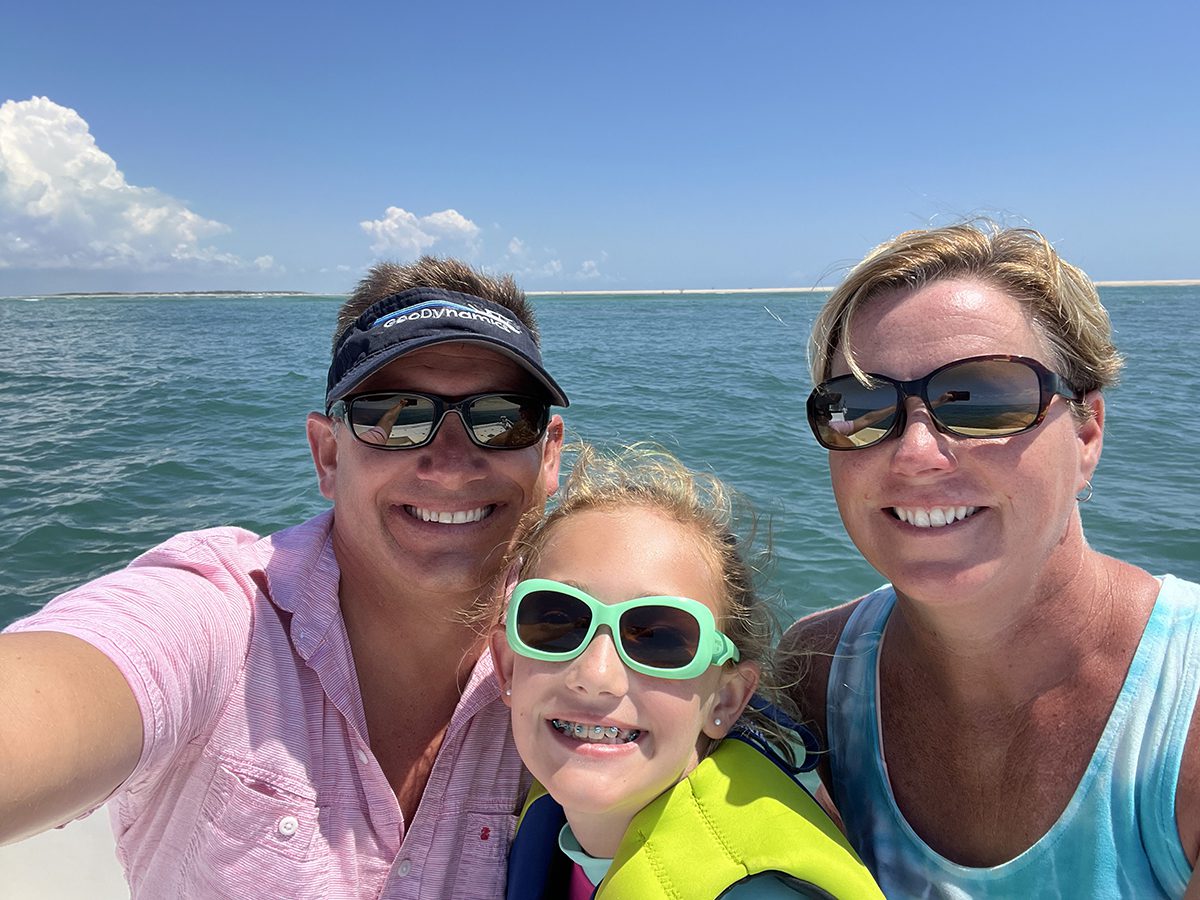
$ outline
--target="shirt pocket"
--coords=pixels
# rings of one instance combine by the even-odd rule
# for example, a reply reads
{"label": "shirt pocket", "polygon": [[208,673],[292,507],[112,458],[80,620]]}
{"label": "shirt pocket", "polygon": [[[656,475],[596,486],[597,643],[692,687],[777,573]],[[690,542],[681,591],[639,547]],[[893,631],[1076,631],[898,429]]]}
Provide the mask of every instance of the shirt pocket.
{"label": "shirt pocket", "polygon": [[507,813],[467,813],[458,870],[452,882],[451,900],[478,900],[482,898],[503,898],[505,893],[508,852],[516,830],[517,816]]}
{"label": "shirt pocket", "polygon": [[194,887],[196,896],[317,898],[326,896],[330,873],[329,848],[320,832],[319,811],[314,799],[266,782],[261,777],[245,774],[219,764],[201,808],[197,829],[187,855],[187,884]]}

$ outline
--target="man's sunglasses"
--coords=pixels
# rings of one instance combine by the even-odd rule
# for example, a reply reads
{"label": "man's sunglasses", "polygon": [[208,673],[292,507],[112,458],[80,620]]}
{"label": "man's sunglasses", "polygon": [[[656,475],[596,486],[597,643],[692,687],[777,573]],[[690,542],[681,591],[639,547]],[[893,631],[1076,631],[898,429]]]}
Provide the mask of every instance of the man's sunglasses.
{"label": "man's sunglasses", "polygon": [[579,657],[589,645],[601,625],[609,627],[618,655],[629,669],[645,675],[673,679],[686,679],[698,676],[709,667],[741,658],[732,641],[718,630],[711,610],[696,600],[667,596],[641,597],[613,604],[602,603],[576,587],[546,579],[527,579],[517,584],[510,599],[506,628],[508,644],[518,654],[540,661],[563,662]]}
{"label": "man's sunglasses", "polygon": [[922,378],[903,382],[878,374],[868,374],[867,386],[850,374],[833,378],[818,385],[807,400],[807,418],[819,444],[831,450],[849,450],[867,448],[904,431],[906,420],[905,398],[916,397],[924,404],[938,430],[948,434],[970,438],[1002,438],[1036,428],[1042,421],[1055,394],[1077,401],[1083,398],[1065,379],[1031,358],[1003,355],[985,355],[958,360],[939,367]]}
{"label": "man's sunglasses", "polygon": [[536,444],[546,431],[549,420],[549,402],[543,398],[513,393],[489,393],[474,395],[455,401],[426,393],[389,391],[357,394],[337,401],[329,408],[328,416],[346,422],[357,439],[373,447],[385,450],[401,450],[423,447],[432,441],[447,414],[453,411],[459,415],[472,442],[478,446],[490,449],[522,449]]}

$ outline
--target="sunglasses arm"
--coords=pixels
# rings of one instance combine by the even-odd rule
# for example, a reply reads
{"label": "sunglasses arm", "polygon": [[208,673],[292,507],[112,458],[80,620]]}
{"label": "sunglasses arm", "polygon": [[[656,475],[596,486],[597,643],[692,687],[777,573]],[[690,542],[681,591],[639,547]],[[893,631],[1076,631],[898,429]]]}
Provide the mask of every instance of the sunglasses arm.
{"label": "sunglasses arm", "polygon": [[740,662],[740,653],[730,638],[720,631],[715,633],[712,660],[712,665],[722,665],[729,661]]}

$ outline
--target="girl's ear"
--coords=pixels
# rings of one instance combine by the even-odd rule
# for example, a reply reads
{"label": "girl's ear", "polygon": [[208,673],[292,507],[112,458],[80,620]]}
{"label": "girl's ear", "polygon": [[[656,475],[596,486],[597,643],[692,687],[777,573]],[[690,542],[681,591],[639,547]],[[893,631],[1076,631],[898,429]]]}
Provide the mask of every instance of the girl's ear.
{"label": "girl's ear", "polygon": [[489,650],[493,660],[495,677],[499,687],[502,701],[511,708],[511,687],[515,656],[508,644],[503,623],[492,626],[489,635]]}
{"label": "girl's ear", "polygon": [[726,736],[742,713],[755,691],[760,679],[761,669],[757,662],[748,661],[738,663],[722,672],[719,686],[712,699],[712,704],[705,721],[702,731],[708,737],[714,740],[720,740]]}

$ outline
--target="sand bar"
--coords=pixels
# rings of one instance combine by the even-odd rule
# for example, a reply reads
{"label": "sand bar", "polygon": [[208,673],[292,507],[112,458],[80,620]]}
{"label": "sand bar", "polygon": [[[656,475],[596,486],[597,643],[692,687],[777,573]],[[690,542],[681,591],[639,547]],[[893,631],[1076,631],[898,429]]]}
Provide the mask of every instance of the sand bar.
{"label": "sand bar", "polygon": [[[533,296],[647,296],[754,294],[786,294],[829,293],[836,289],[836,284],[823,286],[801,287],[700,289],[598,290],[527,290],[526,295]],[[1161,280],[1109,280],[1092,282],[1098,287],[1145,287],[1168,286],[1200,286],[1200,279],[1165,279]]]}
{"label": "sand bar", "polygon": [[1093,283],[1099,287],[1139,287],[1162,286],[1193,286],[1200,285],[1200,279],[1173,279],[1171,280],[1138,280],[1116,281],[1097,281]]}
{"label": "sand bar", "polygon": [[542,291],[528,290],[524,292],[529,296],[648,296],[756,294],[819,293],[827,293],[835,289],[831,286],[816,286],[811,287],[702,289],[661,289],[639,290],[602,290]]}

